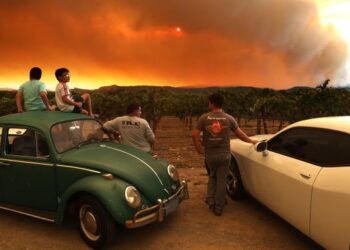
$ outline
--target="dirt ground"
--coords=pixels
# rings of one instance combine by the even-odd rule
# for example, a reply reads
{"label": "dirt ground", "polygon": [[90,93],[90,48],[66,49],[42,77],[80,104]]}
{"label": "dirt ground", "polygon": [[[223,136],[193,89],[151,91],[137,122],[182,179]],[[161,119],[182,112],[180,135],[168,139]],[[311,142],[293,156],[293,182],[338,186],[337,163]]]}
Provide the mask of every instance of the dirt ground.
{"label": "dirt ground", "polygon": [[[254,200],[249,198],[240,202],[229,200],[222,216],[218,217],[211,213],[204,202],[206,190],[207,178],[203,165],[203,158],[196,153],[193,148],[189,130],[177,119],[173,117],[163,117],[156,134],[157,140],[154,152],[179,167],[180,176],[188,181],[190,195],[190,199],[183,202],[175,213],[171,215],[162,223],[152,224],[139,229],[129,230],[121,228],[116,236],[116,240],[110,249],[322,249],[318,245]],[[89,249],[81,239],[73,223],[69,220],[60,226],[3,211],[0,211],[0,249]]]}

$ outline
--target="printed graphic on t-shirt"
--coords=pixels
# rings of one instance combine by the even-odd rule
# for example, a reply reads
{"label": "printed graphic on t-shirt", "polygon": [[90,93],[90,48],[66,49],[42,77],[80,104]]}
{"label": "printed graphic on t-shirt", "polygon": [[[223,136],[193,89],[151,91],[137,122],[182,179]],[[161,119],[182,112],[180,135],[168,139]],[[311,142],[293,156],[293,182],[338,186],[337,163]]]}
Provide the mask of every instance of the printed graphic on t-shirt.
{"label": "printed graphic on t-shirt", "polygon": [[140,128],[141,124],[140,122],[136,122],[125,120],[127,121],[123,120],[125,121],[122,121],[122,126],[125,127],[133,127]]}
{"label": "printed graphic on t-shirt", "polygon": [[206,130],[212,135],[210,136],[217,137],[221,134],[221,132],[228,126],[223,125],[219,120],[213,120],[211,125],[207,126],[206,125]]}

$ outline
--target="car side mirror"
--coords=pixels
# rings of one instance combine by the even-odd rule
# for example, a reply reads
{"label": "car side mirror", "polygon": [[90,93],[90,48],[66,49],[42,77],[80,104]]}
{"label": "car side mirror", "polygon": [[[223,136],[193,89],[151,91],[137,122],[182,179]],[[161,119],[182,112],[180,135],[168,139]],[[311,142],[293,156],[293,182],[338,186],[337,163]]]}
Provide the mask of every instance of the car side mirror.
{"label": "car side mirror", "polygon": [[255,146],[256,151],[259,152],[263,152],[267,150],[267,141],[265,140],[258,142]]}

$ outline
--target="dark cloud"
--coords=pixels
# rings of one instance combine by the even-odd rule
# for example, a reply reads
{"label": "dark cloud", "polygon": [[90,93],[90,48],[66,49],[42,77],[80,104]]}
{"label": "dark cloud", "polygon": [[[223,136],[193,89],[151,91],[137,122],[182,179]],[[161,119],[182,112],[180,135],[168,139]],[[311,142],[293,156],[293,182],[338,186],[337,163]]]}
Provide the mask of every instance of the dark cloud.
{"label": "dark cloud", "polygon": [[[260,85],[280,88],[300,84],[314,84],[326,78],[334,79],[343,73],[347,57],[346,46],[333,30],[323,28],[319,23],[316,8],[310,0],[248,0],[244,1],[230,0],[105,0],[47,1],[3,0],[0,4],[0,52],[6,59],[0,63],[3,69],[13,67],[20,69],[32,63],[44,65],[51,70],[65,64],[83,74],[88,74],[95,79],[108,75],[115,79],[125,79],[142,84],[142,81],[164,84],[211,85],[226,85],[230,84],[249,85]],[[176,26],[182,27],[182,34],[174,32]]]}

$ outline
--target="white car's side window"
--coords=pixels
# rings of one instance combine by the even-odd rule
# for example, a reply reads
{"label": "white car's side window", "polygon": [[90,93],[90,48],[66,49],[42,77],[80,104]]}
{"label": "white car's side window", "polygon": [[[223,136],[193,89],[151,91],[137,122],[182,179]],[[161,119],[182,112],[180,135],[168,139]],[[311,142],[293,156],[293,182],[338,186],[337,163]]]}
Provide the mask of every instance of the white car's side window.
{"label": "white car's side window", "polygon": [[301,129],[290,129],[279,135],[275,137],[268,142],[268,149],[275,152],[295,158],[303,160],[305,160],[305,147],[308,143],[308,142],[303,135],[303,130]]}
{"label": "white car's side window", "polygon": [[350,135],[342,132],[325,129],[300,127],[298,128],[292,128],[282,133],[271,139],[268,143],[268,149],[272,151],[317,165],[322,166],[350,166],[350,157],[349,153],[350,147]]}

